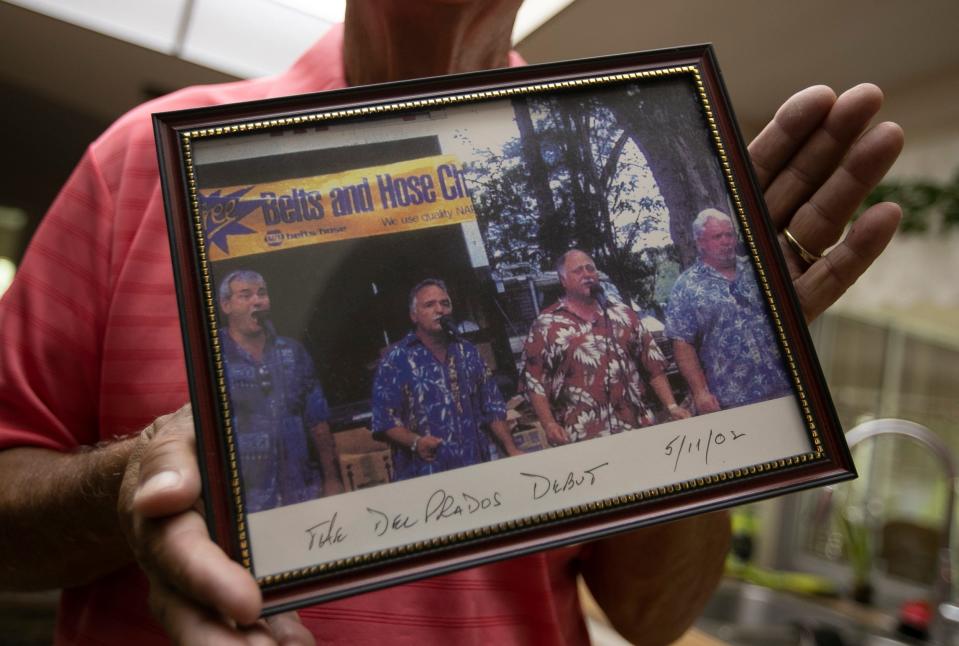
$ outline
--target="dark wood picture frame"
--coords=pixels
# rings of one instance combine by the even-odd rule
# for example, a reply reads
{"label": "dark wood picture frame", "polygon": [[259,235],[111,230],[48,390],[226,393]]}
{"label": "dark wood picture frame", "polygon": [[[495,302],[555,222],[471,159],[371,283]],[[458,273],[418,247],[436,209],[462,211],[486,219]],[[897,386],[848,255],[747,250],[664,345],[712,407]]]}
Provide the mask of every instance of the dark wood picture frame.
{"label": "dark wood picture frame", "polygon": [[[562,545],[596,539],[643,526],[855,477],[855,469],[849,454],[757,184],[710,45],[681,48],[410,81],[153,115],[203,479],[207,522],[214,541],[258,578],[271,613]],[[739,227],[741,248],[752,262],[771,326],[782,350],[782,366],[791,384],[796,419],[787,422],[745,406],[739,412],[753,436],[778,433],[781,423],[801,430],[794,440],[809,448],[768,453],[753,462],[703,467],[691,476],[599,491],[590,498],[514,512],[404,541],[380,544],[357,540],[349,552],[330,559],[315,550],[291,567],[258,569],[254,552],[283,551],[285,546],[263,547],[244,505],[244,487],[230,414],[231,398],[219,336],[217,284],[223,273],[202,212],[211,189],[317,175],[298,155],[286,155],[287,166],[263,163],[233,182],[229,165],[198,174],[198,168],[214,169],[214,162],[198,163],[212,144],[243,147],[248,140],[270,149],[270,137],[323,142],[327,130],[343,126],[388,129],[425,113],[441,113],[523,97],[538,100],[574,95],[590,97],[611,88],[644,87],[667,79],[688,85],[715,164],[729,193],[730,214]],[[590,460],[621,447],[592,441],[488,463],[529,475],[532,454],[548,467],[551,455],[570,455],[574,447],[590,447]],[[393,163],[386,146],[367,151],[368,136],[349,145],[354,162],[332,162],[334,172]],[[649,461],[676,461],[703,426],[685,433],[686,420],[660,425],[678,429],[673,440],[683,436],[682,444],[664,444],[658,454],[636,458]],[[321,520],[331,532],[320,541],[333,541],[333,522],[301,507],[304,532]],[[409,484],[436,490],[429,477],[379,486],[380,491]],[[566,459],[556,462],[557,482],[567,473],[582,478]],[[321,244],[303,248],[320,260],[324,249]],[[655,95],[636,110],[657,110]],[[249,252],[266,264],[272,251]],[[716,429],[709,428],[708,447]],[[313,314],[328,319],[336,313]]]}

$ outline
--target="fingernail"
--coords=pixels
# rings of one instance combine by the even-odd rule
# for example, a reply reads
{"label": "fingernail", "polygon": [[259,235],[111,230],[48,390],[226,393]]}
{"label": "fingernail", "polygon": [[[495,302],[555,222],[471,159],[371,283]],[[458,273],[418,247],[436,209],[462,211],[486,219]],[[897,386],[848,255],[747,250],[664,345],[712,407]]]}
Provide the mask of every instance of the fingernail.
{"label": "fingernail", "polygon": [[167,490],[172,489],[178,486],[182,480],[180,472],[168,470],[162,471],[152,476],[138,487],[134,497],[135,499],[152,496]]}

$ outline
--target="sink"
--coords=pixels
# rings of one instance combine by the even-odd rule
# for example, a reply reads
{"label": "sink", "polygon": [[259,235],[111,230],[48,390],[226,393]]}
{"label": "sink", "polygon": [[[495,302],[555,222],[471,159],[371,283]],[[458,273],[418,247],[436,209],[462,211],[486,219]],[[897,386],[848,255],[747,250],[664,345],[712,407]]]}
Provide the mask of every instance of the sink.
{"label": "sink", "polygon": [[697,622],[699,629],[733,646],[903,646],[924,643],[893,635],[895,620],[888,616],[850,602],[806,598],[748,583],[727,579],[721,583]]}

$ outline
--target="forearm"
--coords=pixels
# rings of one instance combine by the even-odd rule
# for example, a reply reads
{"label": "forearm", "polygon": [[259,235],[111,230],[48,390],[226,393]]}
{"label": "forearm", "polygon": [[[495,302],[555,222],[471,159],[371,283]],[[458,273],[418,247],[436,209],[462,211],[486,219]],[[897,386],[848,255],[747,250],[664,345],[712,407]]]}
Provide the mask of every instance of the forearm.
{"label": "forearm", "polygon": [[694,396],[708,393],[708,386],[697,355],[696,350],[693,346],[677,338],[673,343],[674,354],[677,366],[690,388]]}
{"label": "forearm", "polygon": [[684,633],[699,615],[719,581],[728,549],[730,532],[727,512],[717,512],[646,528],[600,541],[594,544],[581,568],[583,576],[593,595],[616,629],[630,641],[648,646],[672,643]]}
{"label": "forearm", "polygon": [[676,401],[668,380],[665,374],[660,374],[650,380],[650,384],[663,406],[670,409],[676,406]]}
{"label": "forearm", "polygon": [[546,397],[535,393],[529,393],[528,398],[537,417],[543,427],[557,423],[557,422],[552,412],[548,401]]}
{"label": "forearm", "polygon": [[548,441],[551,445],[556,445],[567,444],[570,440],[569,435],[562,425],[557,422],[552,412],[548,401],[546,397],[533,393],[529,393],[529,399],[534,410],[542,426]]}
{"label": "forearm", "polygon": [[413,444],[421,436],[404,427],[397,426],[385,431],[385,435],[390,441],[403,447],[412,450]]}
{"label": "forearm", "polygon": [[511,434],[505,420],[494,420],[490,425],[490,429],[499,445],[507,455],[515,455],[520,453],[514,442]]}
{"label": "forearm", "polygon": [[96,448],[67,453],[33,447],[13,448],[0,452],[0,588],[17,590],[36,590],[79,585],[93,580],[131,561],[132,555],[118,523],[117,510],[118,491],[135,439],[127,439]]}

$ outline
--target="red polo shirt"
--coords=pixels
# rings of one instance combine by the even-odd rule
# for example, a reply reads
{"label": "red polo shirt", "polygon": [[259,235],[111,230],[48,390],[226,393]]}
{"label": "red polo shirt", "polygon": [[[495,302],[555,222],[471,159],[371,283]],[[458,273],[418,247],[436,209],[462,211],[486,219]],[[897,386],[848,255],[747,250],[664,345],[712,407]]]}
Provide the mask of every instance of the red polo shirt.
{"label": "red polo shirt", "polygon": [[[67,450],[139,430],[160,415],[176,410],[189,398],[150,113],[325,90],[343,87],[342,25],[334,28],[282,75],[221,85],[189,88],[138,107],[118,120],[90,147],[39,227],[15,280],[0,305],[0,447],[33,446]],[[579,644],[588,642],[575,588],[576,547],[511,560],[304,609],[299,613],[321,644]],[[163,644],[168,642],[146,607],[147,583],[141,572],[131,565],[89,585],[63,591],[56,635],[57,644]],[[510,65],[523,64],[513,52]]]}

